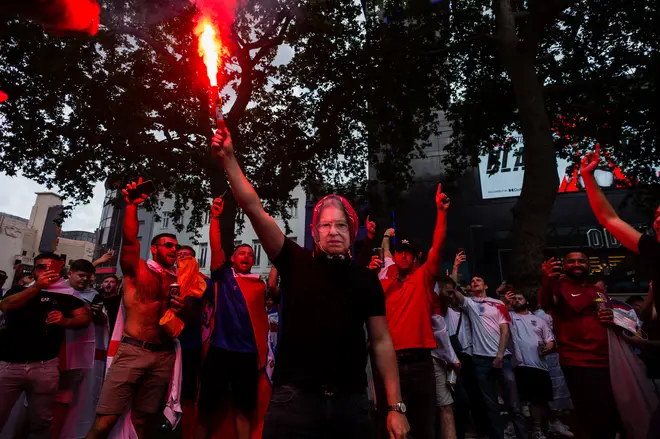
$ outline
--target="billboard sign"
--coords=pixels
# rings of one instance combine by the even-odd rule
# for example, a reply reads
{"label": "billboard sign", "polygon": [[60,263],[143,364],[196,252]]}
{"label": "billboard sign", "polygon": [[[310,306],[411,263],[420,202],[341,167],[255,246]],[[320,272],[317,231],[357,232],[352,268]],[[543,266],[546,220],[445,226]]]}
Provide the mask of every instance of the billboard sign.
{"label": "billboard sign", "polygon": [[[479,170],[482,199],[491,199],[520,196],[524,174],[523,147],[521,139],[517,143],[514,147],[495,148],[488,154],[480,157]],[[578,172],[578,166],[574,166],[573,162],[558,157],[557,162],[557,172],[559,179],[558,193],[565,193],[584,191],[584,186]],[[599,185],[603,188],[628,187],[629,183],[619,168],[603,163],[596,170],[594,175]]]}

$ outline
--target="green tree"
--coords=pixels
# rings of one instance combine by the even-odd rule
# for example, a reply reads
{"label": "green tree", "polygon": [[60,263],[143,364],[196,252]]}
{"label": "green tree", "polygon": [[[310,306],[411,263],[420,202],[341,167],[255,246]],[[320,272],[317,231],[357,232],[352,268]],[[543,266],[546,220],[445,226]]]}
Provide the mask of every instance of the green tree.
{"label": "green tree", "polygon": [[447,26],[450,37],[441,45],[427,52],[431,56],[446,55],[446,80],[452,87],[452,99],[446,102],[446,116],[452,125],[453,133],[447,163],[456,173],[476,164],[479,156],[503,145],[511,145],[511,134],[518,131],[523,137],[525,174],[521,195],[513,210],[513,253],[514,281],[522,289],[531,290],[538,282],[550,213],[555,200],[558,184],[556,157],[576,159],[598,141],[627,175],[635,176],[639,184],[658,182],[653,166],[659,163],[657,110],[658,34],[653,24],[659,15],[657,2],[638,0],[633,2],[556,0],[497,0],[493,2],[469,0],[448,3],[445,13],[448,20],[435,26]]}
{"label": "green tree", "polygon": [[[174,222],[181,228],[183,210],[191,205],[194,211],[187,232],[193,232],[201,223],[201,215],[208,207],[208,196],[221,194],[226,187],[223,171],[208,159],[208,141],[212,127],[208,106],[207,81],[193,32],[196,10],[186,2],[131,1],[105,2],[99,34],[91,39],[57,38],[44,32],[37,24],[11,18],[0,24],[0,85],[11,97],[0,109],[0,170],[12,176],[18,172],[48,187],[58,186],[64,196],[80,204],[90,200],[94,184],[111,176],[113,181],[125,182],[140,175],[154,180],[163,194],[175,200]],[[225,42],[229,44],[231,56],[222,75],[232,102],[226,114],[226,124],[233,135],[241,162],[270,210],[288,218],[289,191],[302,182],[310,192],[339,188],[357,194],[366,177],[365,95],[359,91],[366,72],[361,57],[364,44],[364,22],[360,20],[361,9],[350,0],[327,2],[265,1],[247,0],[238,11]],[[223,231],[227,245],[233,244],[234,221],[224,221]],[[293,51],[290,62],[274,65],[278,50],[283,51]],[[226,218],[234,218],[237,209],[229,196]]]}

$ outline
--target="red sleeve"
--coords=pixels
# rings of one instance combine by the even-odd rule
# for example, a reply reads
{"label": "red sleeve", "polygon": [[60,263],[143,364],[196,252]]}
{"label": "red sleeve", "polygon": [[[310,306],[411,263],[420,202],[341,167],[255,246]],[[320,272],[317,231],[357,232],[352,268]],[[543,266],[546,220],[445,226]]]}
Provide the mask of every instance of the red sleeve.
{"label": "red sleeve", "polygon": [[549,278],[544,278],[541,289],[539,290],[538,297],[538,301],[542,309],[546,310],[552,310],[555,306],[555,302],[553,298],[559,298],[559,289],[560,282],[557,280]]}

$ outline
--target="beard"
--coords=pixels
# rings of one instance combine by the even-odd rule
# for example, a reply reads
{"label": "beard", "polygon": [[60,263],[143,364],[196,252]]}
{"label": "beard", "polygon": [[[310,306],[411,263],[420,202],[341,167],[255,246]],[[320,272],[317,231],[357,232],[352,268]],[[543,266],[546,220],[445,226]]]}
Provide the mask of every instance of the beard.
{"label": "beard", "polygon": [[515,303],[511,305],[514,311],[519,312],[527,309],[527,306],[522,304]]}
{"label": "beard", "polygon": [[577,281],[581,281],[585,280],[588,276],[589,274],[588,269],[581,270],[571,269],[566,272],[566,276],[572,279]]}

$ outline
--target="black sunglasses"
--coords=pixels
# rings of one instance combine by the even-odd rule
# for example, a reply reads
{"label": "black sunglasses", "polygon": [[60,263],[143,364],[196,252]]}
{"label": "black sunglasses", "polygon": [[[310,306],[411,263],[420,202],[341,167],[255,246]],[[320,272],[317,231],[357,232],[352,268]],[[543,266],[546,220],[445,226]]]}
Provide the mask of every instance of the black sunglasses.
{"label": "black sunglasses", "polygon": [[166,248],[167,249],[171,249],[176,247],[177,249],[181,247],[177,244],[170,242],[168,242],[164,244],[153,244],[156,246],[162,246]]}

